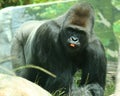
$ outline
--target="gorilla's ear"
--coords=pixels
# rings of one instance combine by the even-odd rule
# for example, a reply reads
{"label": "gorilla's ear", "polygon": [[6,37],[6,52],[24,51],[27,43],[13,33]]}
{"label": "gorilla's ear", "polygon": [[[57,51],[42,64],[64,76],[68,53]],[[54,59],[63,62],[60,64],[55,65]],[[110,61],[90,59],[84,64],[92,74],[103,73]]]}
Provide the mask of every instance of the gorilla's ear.
{"label": "gorilla's ear", "polygon": [[81,4],[77,4],[70,9],[67,14],[63,25],[64,27],[68,26],[66,27],[71,26],[77,27],[86,31],[90,32],[94,25],[94,13],[93,9],[91,5],[87,3],[83,3]]}

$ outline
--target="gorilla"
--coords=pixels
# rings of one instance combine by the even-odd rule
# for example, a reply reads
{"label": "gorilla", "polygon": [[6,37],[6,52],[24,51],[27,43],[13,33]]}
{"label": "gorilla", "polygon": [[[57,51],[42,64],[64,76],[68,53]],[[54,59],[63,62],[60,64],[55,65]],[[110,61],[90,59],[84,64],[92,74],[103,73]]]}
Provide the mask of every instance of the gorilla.
{"label": "gorilla", "polygon": [[[106,64],[107,62],[103,45],[100,41],[95,34],[93,29],[94,25],[94,11],[91,5],[87,3],[78,3],[74,5],[66,12],[66,13],[56,18],[44,21],[29,21],[23,24],[17,31],[14,37],[12,44],[11,53],[15,58],[12,60],[13,68],[17,68],[21,66],[25,66],[31,64],[41,67],[49,71],[55,75],[56,76],[55,78],[39,70],[31,68],[26,68],[16,71],[16,74],[25,78],[33,82],[37,81],[38,84],[50,92],[54,92],[57,90],[61,89],[66,93],[64,94],[69,94],[70,91],[75,91],[72,88],[74,73],[80,69],[82,72],[80,79],[79,88],[82,86],[93,85],[98,87],[96,88],[88,88],[91,90],[89,90],[93,96],[103,96],[104,94],[105,83],[106,73]],[[80,96],[81,93],[76,93]]]}

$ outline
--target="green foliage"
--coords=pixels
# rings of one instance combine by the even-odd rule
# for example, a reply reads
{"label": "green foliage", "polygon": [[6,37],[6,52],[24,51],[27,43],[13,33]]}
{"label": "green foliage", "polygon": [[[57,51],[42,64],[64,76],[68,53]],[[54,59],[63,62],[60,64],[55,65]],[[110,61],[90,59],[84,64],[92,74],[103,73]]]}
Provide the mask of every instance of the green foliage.
{"label": "green foliage", "polygon": [[115,82],[112,78],[108,77],[107,78],[105,90],[105,96],[109,96],[114,93],[115,89]]}
{"label": "green foliage", "polygon": [[116,8],[120,9],[120,0],[112,0],[112,3]]}
{"label": "green foliage", "polygon": [[52,92],[52,96],[67,96],[63,93],[65,93],[62,88],[58,90],[53,93]]}
{"label": "green foliage", "polygon": [[58,1],[56,0],[30,0],[34,3],[38,3],[43,2],[48,2],[51,1],[49,2],[54,1]]}
{"label": "green foliage", "polygon": [[54,18],[62,14],[69,9],[70,6],[74,4],[72,3],[76,3],[74,2],[68,2],[66,6],[66,3],[60,3],[49,5],[40,6],[28,8],[27,9],[26,11],[27,13],[28,14],[35,17],[35,19],[40,20],[45,19],[49,19]]}
{"label": "green foliage", "polygon": [[119,43],[120,41],[120,20],[118,20],[118,21],[114,23],[113,28],[116,38],[117,37]]}
{"label": "green foliage", "polygon": [[0,0],[0,8],[4,8],[10,6],[24,5],[29,4],[39,3],[44,2],[55,1],[57,0]]}

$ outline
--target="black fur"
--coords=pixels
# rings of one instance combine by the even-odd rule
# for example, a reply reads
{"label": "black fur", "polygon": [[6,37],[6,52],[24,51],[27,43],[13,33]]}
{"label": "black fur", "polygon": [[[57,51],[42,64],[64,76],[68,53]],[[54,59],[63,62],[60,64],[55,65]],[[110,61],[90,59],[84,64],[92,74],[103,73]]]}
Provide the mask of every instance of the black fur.
{"label": "black fur", "polygon": [[[79,69],[83,70],[82,71],[82,74],[80,86],[88,84],[98,84],[104,89],[105,85],[106,69],[106,59],[104,50],[103,46],[99,40],[98,40],[93,31],[94,21],[94,13],[92,8],[89,4],[83,3],[81,4],[77,4],[70,8],[70,10],[63,15],[57,18],[47,21],[39,22],[41,21],[33,21],[26,23],[21,27],[20,28],[16,34],[12,44],[12,54],[17,58],[13,60],[13,67],[15,68],[23,65],[32,64],[42,67],[46,69],[51,72],[57,76],[58,77],[54,78],[48,75],[43,72],[33,69],[26,69],[18,71],[17,70],[17,75],[21,76],[30,80],[34,82],[37,79],[35,78],[40,79],[39,80],[38,84],[44,88],[51,92],[53,92],[61,88],[63,88],[67,94],[71,87],[74,73]],[[100,91],[100,95],[98,95],[98,92],[94,90],[94,87],[93,90],[90,90],[94,96],[103,96],[104,91],[103,93],[100,88],[96,88],[95,90],[99,90]]]}

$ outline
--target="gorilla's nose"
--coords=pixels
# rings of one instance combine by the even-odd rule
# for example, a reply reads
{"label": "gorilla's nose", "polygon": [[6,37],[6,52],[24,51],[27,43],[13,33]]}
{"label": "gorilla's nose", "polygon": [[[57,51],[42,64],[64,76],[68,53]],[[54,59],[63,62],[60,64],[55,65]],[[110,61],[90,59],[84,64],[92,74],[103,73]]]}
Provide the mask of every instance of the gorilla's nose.
{"label": "gorilla's nose", "polygon": [[75,42],[78,42],[79,40],[79,38],[74,36],[71,36],[70,39]]}

